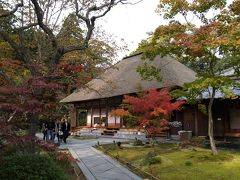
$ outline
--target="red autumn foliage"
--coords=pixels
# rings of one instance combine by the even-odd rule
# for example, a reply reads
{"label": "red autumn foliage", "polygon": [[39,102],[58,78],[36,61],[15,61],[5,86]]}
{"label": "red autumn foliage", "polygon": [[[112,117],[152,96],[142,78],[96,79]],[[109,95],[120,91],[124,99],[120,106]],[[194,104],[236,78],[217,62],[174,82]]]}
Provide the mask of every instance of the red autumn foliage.
{"label": "red autumn foliage", "polygon": [[117,109],[111,112],[110,115],[113,116],[127,117],[131,116],[131,115],[127,110],[123,109],[119,109],[121,108]]}
{"label": "red autumn foliage", "polygon": [[64,73],[72,72],[76,73],[80,72],[83,68],[83,65],[81,64],[76,64],[64,63],[66,64],[61,63],[63,64],[59,64],[56,66],[56,70],[66,72]]}
{"label": "red autumn foliage", "polygon": [[[128,96],[124,96],[124,103],[128,105],[128,109],[129,115],[130,113],[132,117],[136,117],[135,119],[139,122],[140,126],[145,128],[148,132],[150,132],[154,133],[163,131],[169,129],[168,124],[168,120],[171,113],[176,110],[180,110],[183,104],[185,104],[185,101],[174,101],[170,95],[170,93],[169,95],[170,90],[169,88],[165,88],[160,91],[153,89],[150,90],[142,96],[140,97]],[[121,116],[121,114],[116,114],[115,112],[115,115]],[[118,111],[121,112],[123,111]]]}
{"label": "red autumn foliage", "polygon": [[[132,111],[135,113],[139,113],[145,112],[144,114],[148,116],[153,112],[158,113],[160,113],[156,115],[158,116],[161,114],[168,114],[175,110],[180,110],[181,106],[182,105],[186,102],[184,101],[178,101],[172,102],[173,99],[172,98],[169,94],[170,89],[166,88],[159,91],[158,91],[154,89],[149,90],[143,97],[124,96],[124,102],[129,104],[132,105]],[[154,114],[151,115],[154,116]]]}
{"label": "red autumn foliage", "polygon": [[53,156],[54,153],[54,159],[57,161],[61,161],[65,163],[67,162],[71,163],[74,162],[78,162],[78,160],[73,158],[69,153],[65,152],[61,152],[58,147],[56,147],[53,143],[40,140],[38,140],[37,143],[41,148],[42,149],[51,156]]}
{"label": "red autumn foliage", "polygon": [[42,76],[35,76],[33,77],[31,76],[28,78],[19,85],[18,86],[9,84],[0,86],[0,110],[2,110],[11,112],[18,111],[16,112],[28,113],[32,113],[41,112],[46,109],[50,106],[49,104],[54,97],[57,91],[61,90],[63,88],[58,83],[52,82],[50,81],[46,78]]}

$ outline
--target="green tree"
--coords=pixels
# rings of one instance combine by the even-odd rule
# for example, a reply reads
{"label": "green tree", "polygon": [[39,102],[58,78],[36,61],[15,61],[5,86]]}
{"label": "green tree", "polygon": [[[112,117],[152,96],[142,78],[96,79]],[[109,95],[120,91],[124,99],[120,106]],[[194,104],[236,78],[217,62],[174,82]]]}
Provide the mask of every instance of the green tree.
{"label": "green tree", "polygon": [[[223,71],[230,67],[235,70],[235,73],[239,72],[239,67],[240,63],[239,54],[240,30],[239,5],[240,1],[238,0],[233,1],[229,6],[226,0],[211,1],[201,0],[188,1],[186,0],[161,0],[157,9],[157,11],[166,19],[170,20],[168,25],[160,25],[154,32],[147,42],[144,43],[137,49],[144,50],[143,58],[148,58],[153,59],[156,55],[167,56],[171,56],[184,63],[193,69],[197,72],[197,77],[196,81],[185,85],[183,91],[177,90],[175,94],[188,97],[188,101],[197,101],[201,99],[203,93],[208,93],[209,102],[207,107],[208,111],[208,133],[210,140],[211,147],[213,155],[217,154],[213,133],[213,128],[212,107],[216,93],[219,91],[223,94],[225,98],[229,97],[233,95],[233,88],[238,85],[229,77],[223,75]],[[184,21],[177,21],[183,17]],[[188,20],[190,19],[194,19],[194,21]]]}
{"label": "green tree", "polygon": [[[47,1],[43,0],[24,0],[14,1],[0,0],[0,45],[5,48],[0,52],[1,58],[5,57],[3,65],[5,65],[13,59],[17,60],[19,65],[23,69],[20,73],[25,75],[13,74],[9,74],[9,68],[0,68],[1,78],[4,82],[4,86],[8,82],[7,86],[12,86],[11,91],[15,95],[11,95],[3,87],[1,95],[3,91],[7,97],[12,97],[13,103],[10,105],[9,103],[5,104],[1,103],[1,111],[7,108],[13,111],[17,110],[16,104],[21,108],[26,107],[22,103],[27,104],[30,110],[26,113],[28,121],[30,122],[30,134],[35,136],[35,128],[40,111],[46,104],[49,110],[49,100],[54,100],[58,94],[56,90],[60,90],[58,82],[59,74],[56,75],[57,66],[72,53],[78,52],[82,57],[82,54],[88,54],[92,55],[95,48],[104,44],[104,42],[98,41],[94,42],[93,36],[97,36],[95,29],[97,21],[104,16],[115,6],[120,3],[128,3],[124,0],[102,0],[97,2],[93,0],[83,1],[70,1],[66,0],[62,1],[51,0]],[[59,32],[59,27],[61,27],[61,18],[64,17],[64,12],[71,14],[68,18],[75,17],[71,19],[73,23],[71,27],[76,28],[69,32],[73,37],[69,38],[67,43],[62,41],[64,38],[60,36],[70,29],[70,24],[65,21],[63,28]],[[12,80],[16,77],[21,80],[20,86],[5,80]],[[68,63],[69,71],[75,65]],[[82,58],[82,65],[86,64],[86,59]],[[103,56],[107,49],[101,51]],[[85,28],[81,31],[78,27]],[[93,60],[98,61],[99,57]],[[5,98],[8,102],[10,99]]]}

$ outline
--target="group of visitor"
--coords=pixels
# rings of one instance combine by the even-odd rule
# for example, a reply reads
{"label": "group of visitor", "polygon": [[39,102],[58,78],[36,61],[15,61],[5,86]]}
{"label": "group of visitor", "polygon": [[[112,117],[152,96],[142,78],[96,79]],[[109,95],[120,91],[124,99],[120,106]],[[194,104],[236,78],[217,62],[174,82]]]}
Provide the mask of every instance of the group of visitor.
{"label": "group of visitor", "polygon": [[59,144],[62,138],[63,140],[63,142],[66,143],[66,140],[70,134],[70,124],[66,118],[62,121],[64,122],[58,121],[53,121],[53,119],[51,119],[48,121],[44,121],[42,125],[43,139],[43,140],[47,141],[51,141],[54,142],[56,136]]}

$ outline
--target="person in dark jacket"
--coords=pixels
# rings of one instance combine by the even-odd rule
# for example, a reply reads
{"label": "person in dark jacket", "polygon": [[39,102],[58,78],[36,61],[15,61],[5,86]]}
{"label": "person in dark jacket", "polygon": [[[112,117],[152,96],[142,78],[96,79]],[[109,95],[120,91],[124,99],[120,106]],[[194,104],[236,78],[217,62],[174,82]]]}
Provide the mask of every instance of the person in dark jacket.
{"label": "person in dark jacket", "polygon": [[48,125],[48,124],[45,120],[42,124],[42,128],[43,138],[44,141],[47,141],[49,137],[47,137]]}
{"label": "person in dark jacket", "polygon": [[70,134],[69,131],[70,133],[70,124],[67,120],[66,117],[64,121],[61,126],[61,127],[63,134],[63,140],[65,144],[66,142],[66,140]]}
{"label": "person in dark jacket", "polygon": [[52,118],[51,118],[49,123],[47,124],[49,124],[48,127],[49,132],[50,136],[50,140],[53,141],[54,141],[54,135],[55,127],[55,123]]}

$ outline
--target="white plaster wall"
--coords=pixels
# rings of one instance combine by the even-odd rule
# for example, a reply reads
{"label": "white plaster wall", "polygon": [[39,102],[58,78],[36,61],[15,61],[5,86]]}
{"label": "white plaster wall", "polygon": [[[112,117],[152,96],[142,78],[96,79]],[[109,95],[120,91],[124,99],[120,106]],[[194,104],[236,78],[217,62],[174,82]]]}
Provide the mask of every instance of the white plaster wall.
{"label": "white plaster wall", "polygon": [[[88,110],[87,115],[87,124],[89,124],[90,126],[91,122],[91,110]],[[93,109],[93,118],[96,117],[100,117],[99,109]],[[108,115],[108,123],[114,123],[115,125],[115,116],[112,116]],[[101,109],[101,117],[106,117],[106,109]],[[116,123],[119,124],[120,122],[120,117],[116,117]],[[109,113],[110,115],[111,110]]]}
{"label": "white plaster wall", "polygon": [[87,124],[91,125],[91,111],[89,109],[87,112]]}
{"label": "white plaster wall", "polygon": [[116,117],[116,123],[119,124],[120,124],[120,117]]}
{"label": "white plaster wall", "polygon": [[110,116],[109,114],[108,119],[108,123],[115,123],[115,117],[114,116]]}
{"label": "white plaster wall", "polygon": [[[111,116],[109,115],[108,118],[108,123],[115,123],[115,116]],[[116,124],[119,124],[120,122],[120,117],[116,117]],[[111,110],[110,113],[108,113],[111,114]],[[112,108],[112,110],[113,110],[113,109]]]}

